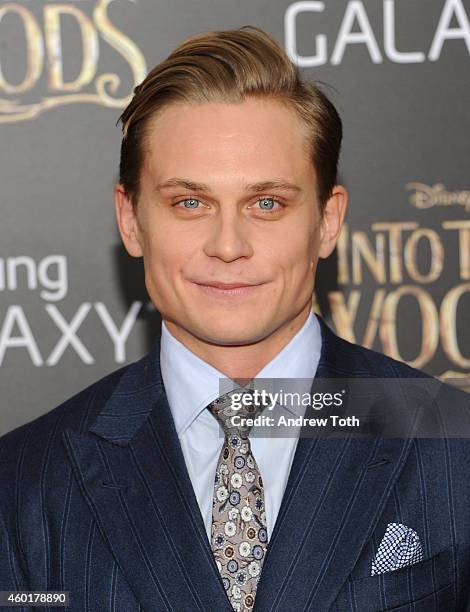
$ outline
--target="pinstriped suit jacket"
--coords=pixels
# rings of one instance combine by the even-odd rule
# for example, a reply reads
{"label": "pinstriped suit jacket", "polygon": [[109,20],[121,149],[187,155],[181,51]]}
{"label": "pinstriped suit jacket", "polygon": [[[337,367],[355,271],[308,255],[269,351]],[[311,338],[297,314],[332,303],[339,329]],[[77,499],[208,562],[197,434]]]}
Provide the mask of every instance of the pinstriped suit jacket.
{"label": "pinstriped suit jacket", "polygon": [[[0,590],[69,590],[71,611],[231,611],[212,553],[184,461],[165,394],[159,366],[159,341],[144,358],[107,376],[48,413],[0,438]],[[299,441],[278,518],[269,545],[255,601],[255,612],[413,610],[426,612],[464,610],[470,597],[470,439],[327,439],[302,437]],[[316,377],[415,377],[423,374],[385,356],[339,339],[321,319],[322,351]],[[387,526],[391,522],[405,523],[421,535],[423,562],[387,574],[370,576],[371,562]]]}

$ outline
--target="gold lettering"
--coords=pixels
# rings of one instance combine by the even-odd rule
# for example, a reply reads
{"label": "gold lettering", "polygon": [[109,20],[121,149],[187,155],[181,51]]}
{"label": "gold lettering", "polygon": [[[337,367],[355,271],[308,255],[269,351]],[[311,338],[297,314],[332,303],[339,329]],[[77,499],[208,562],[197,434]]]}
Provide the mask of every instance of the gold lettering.
{"label": "gold lettering", "polygon": [[457,328],[456,313],[459,301],[461,297],[464,293],[470,292],[470,283],[465,283],[455,287],[447,293],[442,302],[440,312],[440,320],[442,343],[443,349],[450,359],[461,368],[470,368],[470,359],[463,356],[459,348],[457,338]]}
{"label": "gold lettering", "polygon": [[[98,49],[98,37],[92,22],[84,13],[74,6],[62,4],[46,5],[44,9],[45,34],[46,46],[48,54],[49,80],[49,87],[53,90],[58,91],[77,92],[92,81],[96,73],[99,50]],[[63,70],[61,24],[61,15],[69,15],[75,18],[81,32],[83,56],[81,68],[79,74],[73,81],[64,82]]]}
{"label": "gold lettering", "polygon": [[438,183],[431,187],[421,183],[413,182],[405,186],[407,190],[415,189],[415,193],[411,194],[409,200],[412,205],[420,209],[425,209],[436,206],[462,205],[468,210],[470,210],[470,191],[456,191],[450,192],[446,191],[444,184]]}
{"label": "gold lettering", "polygon": [[375,250],[371,245],[364,231],[356,231],[352,233],[351,244],[352,268],[353,284],[360,284],[362,281],[362,260],[367,264],[369,269],[376,281],[382,284],[386,283],[385,256],[385,238],[383,234],[377,234],[375,237]]}
{"label": "gold lettering", "polygon": [[[25,33],[27,48],[27,71],[24,79],[20,84],[14,85],[6,81],[0,67],[0,89],[9,94],[18,94],[30,90],[36,83],[40,77],[43,68],[44,54],[44,48],[40,28],[31,12],[24,7],[12,3],[8,3],[0,7],[0,22],[8,12],[15,13],[19,15],[23,23]],[[5,106],[9,106],[9,101],[4,101],[0,100]]]}
{"label": "gold lettering", "polygon": [[372,348],[376,336],[385,297],[385,289],[378,289],[375,293],[366,328],[363,340],[362,345],[368,348]]}
{"label": "gold lettering", "polygon": [[458,221],[445,221],[442,225],[444,229],[456,229],[459,233],[459,264],[460,278],[463,280],[470,280],[470,220],[460,220]]}
{"label": "gold lettering", "polygon": [[351,342],[356,342],[354,330],[354,325],[360,300],[360,294],[359,290],[352,290],[349,296],[346,305],[344,292],[338,291],[329,292],[328,297],[333,321],[336,329],[341,337]]}
{"label": "gold lettering", "polygon": [[[92,103],[114,108],[122,108],[130,102],[135,86],[145,78],[147,71],[145,60],[141,52],[136,45],[110,22],[107,13],[107,9],[112,0],[98,0],[93,11],[93,18],[96,24],[79,9],[67,3],[45,5],[43,9],[45,40],[48,62],[47,66],[48,86],[51,94],[58,91],[58,95],[43,95],[35,102],[24,104],[21,100],[0,98],[0,124],[31,119],[45,111],[65,104]],[[16,86],[6,82],[0,70],[0,90],[14,94],[31,89],[40,78],[44,67],[44,44],[40,28],[32,14],[26,8],[9,3],[0,7],[0,20],[8,11],[18,14],[23,21],[27,38],[28,52],[28,72],[22,84]],[[80,71],[76,78],[66,81],[64,74],[61,22],[61,17],[72,17],[79,26],[82,43],[82,53]],[[118,74],[106,73],[96,77],[99,55],[99,40],[100,36],[126,60],[132,72],[133,82],[125,97],[115,97],[122,79]],[[84,86],[94,84],[94,91],[83,91]]]}
{"label": "gold lettering", "polygon": [[388,295],[385,301],[381,320],[380,335],[385,353],[393,358],[404,361],[400,354],[398,346],[396,322],[397,308],[400,299],[405,295],[410,295],[416,297],[420,311],[422,323],[422,340],[419,354],[416,358],[408,362],[412,367],[420,368],[432,358],[438,345],[439,337],[438,331],[439,327],[437,310],[429,294],[422,288],[409,285],[403,285]]}
{"label": "gold lettering", "polygon": [[[99,31],[104,40],[120,54],[128,63],[132,71],[133,76],[134,86],[141,83],[145,78],[147,71],[145,59],[141,52],[136,45],[110,22],[107,13],[107,8],[112,0],[101,0],[94,9],[94,20]],[[132,98],[132,94],[125,98],[121,99],[116,99],[109,96],[105,90],[108,84],[112,93],[116,91],[121,81],[117,74],[107,73],[102,75],[97,79],[96,86],[97,92],[101,99],[107,106],[116,107],[121,107],[127,105]]]}
{"label": "gold lettering", "polygon": [[[359,290],[352,290],[345,304],[344,292],[328,292],[328,298],[335,328],[338,334],[345,339],[351,342],[357,342],[356,334],[354,330],[361,294]],[[385,289],[380,289],[375,292],[366,327],[363,339],[360,343],[367,348],[372,348],[375,340],[385,297]]]}
{"label": "gold lettering", "polygon": [[[439,236],[434,230],[428,229],[418,229],[412,233],[405,246],[404,253],[404,259],[407,270],[410,277],[417,282],[425,283],[429,283],[436,280],[441,274],[444,263],[444,250]],[[422,238],[427,238],[431,249],[430,267],[429,271],[426,275],[421,273],[418,269],[417,264],[417,245]]]}
{"label": "gold lettering", "polygon": [[349,229],[347,224],[345,223],[342,228],[337,244],[336,248],[338,257],[338,273],[337,280],[340,285],[349,283],[349,272],[348,268],[349,264],[348,247],[349,233]]}
{"label": "gold lettering", "polygon": [[395,283],[399,283],[403,281],[402,248],[402,232],[407,230],[411,231],[418,227],[418,223],[414,222],[380,222],[372,224],[371,228],[375,231],[389,231],[390,257],[390,282]]}

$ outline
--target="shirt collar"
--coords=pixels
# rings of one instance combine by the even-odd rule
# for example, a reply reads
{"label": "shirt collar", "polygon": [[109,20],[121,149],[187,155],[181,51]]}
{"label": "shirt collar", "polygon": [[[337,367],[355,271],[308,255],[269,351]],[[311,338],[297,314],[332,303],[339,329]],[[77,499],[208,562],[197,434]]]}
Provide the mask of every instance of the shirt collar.
{"label": "shirt collar", "polygon": [[[160,362],[163,382],[174,421],[177,434],[181,435],[191,424],[205,407],[220,395],[219,387],[220,379],[228,379],[225,375],[193,353],[171,334],[162,320]],[[309,391],[318,365],[321,349],[321,332],[319,323],[312,309],[307,319],[302,327],[283,349],[257,373],[256,378],[290,378],[303,379],[309,386],[304,390]]]}

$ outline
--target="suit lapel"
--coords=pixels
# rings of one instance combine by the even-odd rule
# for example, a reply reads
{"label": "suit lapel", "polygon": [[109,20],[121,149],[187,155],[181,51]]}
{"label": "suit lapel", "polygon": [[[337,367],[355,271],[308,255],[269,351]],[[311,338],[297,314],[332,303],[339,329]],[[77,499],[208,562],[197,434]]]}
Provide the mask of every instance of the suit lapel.
{"label": "suit lapel", "polygon": [[[255,612],[293,610],[329,610],[370,536],[409,453],[412,439],[360,438],[315,438],[300,437],[298,442],[287,485],[265,560],[255,602]],[[348,350],[357,350],[341,341],[320,319],[322,334],[321,355],[312,392],[320,379],[357,376],[358,367],[357,358],[351,364]]]}
{"label": "suit lapel", "polygon": [[[164,389],[159,365],[160,345],[157,341],[148,355],[127,368],[118,384],[87,432],[64,431],[63,438],[76,478],[104,539],[135,595],[145,609],[232,611],[221,582],[187,470]],[[301,437],[298,442],[286,489],[266,557],[255,601],[255,611],[307,609],[329,609],[370,536],[409,452],[412,439],[334,439]],[[334,335],[321,320],[322,348],[316,379],[357,376],[357,355],[348,355],[353,349]]]}
{"label": "suit lapel", "polygon": [[159,345],[158,341],[148,355],[128,368],[91,427],[83,435],[67,429],[62,436],[82,493],[112,554],[143,609],[190,610],[231,610],[206,534],[202,518],[187,470],[162,382],[159,364]]}

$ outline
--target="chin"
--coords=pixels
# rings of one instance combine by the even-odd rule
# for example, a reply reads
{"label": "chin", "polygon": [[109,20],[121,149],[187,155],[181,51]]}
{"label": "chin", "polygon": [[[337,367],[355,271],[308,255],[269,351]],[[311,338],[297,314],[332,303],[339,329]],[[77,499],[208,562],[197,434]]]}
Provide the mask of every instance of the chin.
{"label": "chin", "polygon": [[245,322],[229,318],[225,321],[215,322],[214,320],[208,321],[204,324],[201,323],[197,326],[200,331],[199,335],[203,340],[212,344],[221,345],[246,345],[256,343],[267,335],[263,333],[264,326],[260,325],[260,320],[247,321]]}

